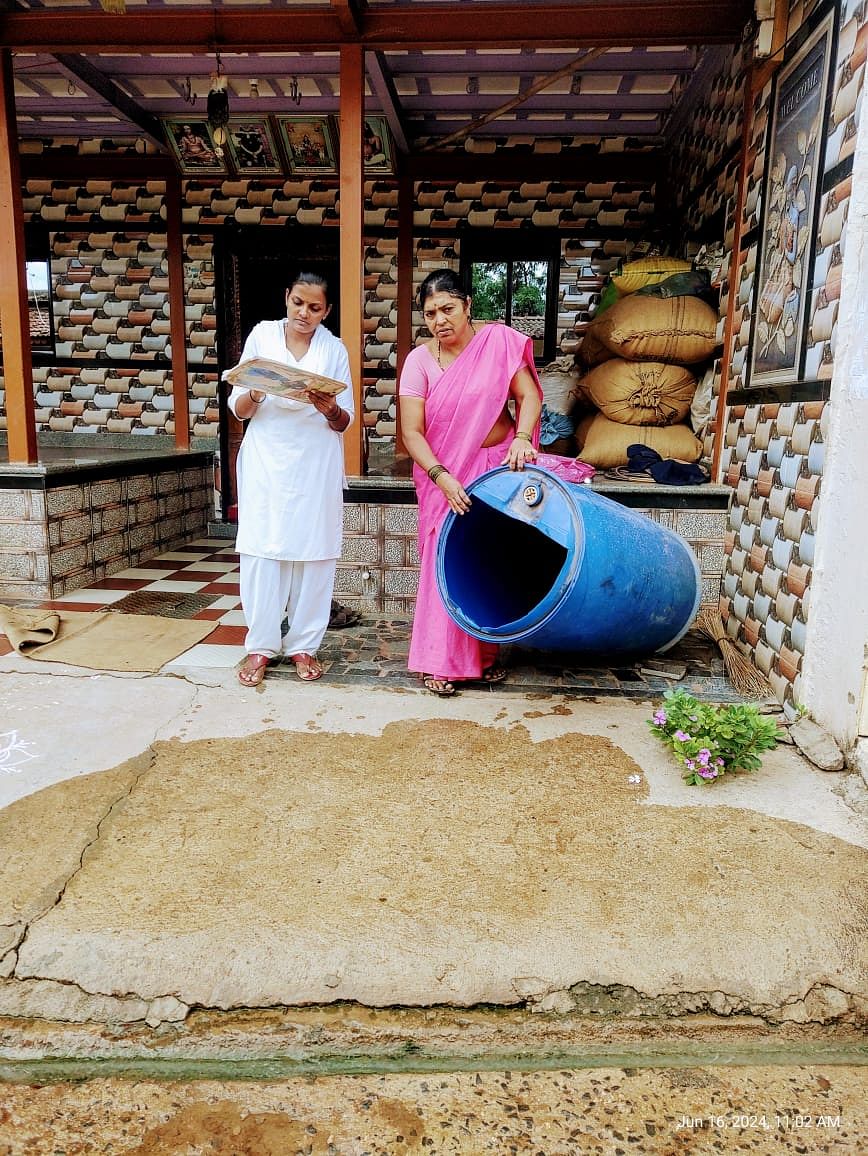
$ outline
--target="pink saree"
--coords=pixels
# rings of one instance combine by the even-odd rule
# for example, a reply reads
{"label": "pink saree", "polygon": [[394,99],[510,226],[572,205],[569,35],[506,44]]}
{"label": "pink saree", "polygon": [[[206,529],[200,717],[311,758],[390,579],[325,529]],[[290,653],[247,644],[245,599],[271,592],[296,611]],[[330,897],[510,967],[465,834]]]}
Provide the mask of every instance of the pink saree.
{"label": "pink saree", "polygon": [[[534,366],[531,339],[502,324],[486,325],[428,389],[425,407],[426,439],[439,460],[465,487],[483,473],[502,464],[513,434],[496,446],[481,447],[507,403],[512,377],[526,364],[540,388]],[[499,647],[483,643],[461,630],[445,610],[436,581],[437,536],[449,509],[444,494],[418,466],[414,466],[414,480],[418,497],[418,546],[421,566],[408,664],[410,670],[454,680],[476,679],[495,661]],[[534,433],[534,445],[538,440],[538,426]]]}

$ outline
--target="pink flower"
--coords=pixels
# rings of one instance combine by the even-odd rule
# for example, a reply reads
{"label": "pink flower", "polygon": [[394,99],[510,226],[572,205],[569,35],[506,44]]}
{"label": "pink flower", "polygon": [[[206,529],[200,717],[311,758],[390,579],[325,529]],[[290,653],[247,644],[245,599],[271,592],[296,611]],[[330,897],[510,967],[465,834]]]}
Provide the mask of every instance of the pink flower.
{"label": "pink flower", "polygon": [[674,734],[674,738],[678,741],[685,742],[690,740],[691,736],[682,730],[677,730]]}
{"label": "pink flower", "polygon": [[698,769],[697,773],[703,778],[709,780],[713,780],[717,778],[720,772],[715,768],[706,766],[703,766]]}
{"label": "pink flower", "polygon": [[653,721],[655,725],[660,726],[666,725],[667,717],[665,711],[661,707],[653,714]]}

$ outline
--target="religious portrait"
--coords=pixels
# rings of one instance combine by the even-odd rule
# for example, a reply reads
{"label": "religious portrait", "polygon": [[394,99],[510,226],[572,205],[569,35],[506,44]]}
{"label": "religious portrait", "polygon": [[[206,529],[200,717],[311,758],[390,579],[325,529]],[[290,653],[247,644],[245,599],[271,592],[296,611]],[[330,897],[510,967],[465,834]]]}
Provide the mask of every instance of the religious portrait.
{"label": "religious portrait", "polygon": [[186,119],[166,119],[164,123],[167,141],[183,175],[227,175],[228,169],[225,157],[215,144],[207,120]]}
{"label": "religious portrait", "polygon": [[796,383],[802,375],[807,306],[810,294],[819,193],[821,184],[827,111],[828,79],[834,32],[831,11],[785,61],[775,83],[768,147],[751,344],[749,388]]}
{"label": "religious portrait", "polygon": [[264,118],[236,118],[230,117],[227,128],[229,153],[233,165],[237,174],[267,176],[283,174],[283,166],[268,119]]}
{"label": "religious portrait", "polygon": [[281,141],[286,153],[286,158],[291,174],[330,175],[337,172],[337,157],[336,136],[330,117],[292,115],[277,117]]}

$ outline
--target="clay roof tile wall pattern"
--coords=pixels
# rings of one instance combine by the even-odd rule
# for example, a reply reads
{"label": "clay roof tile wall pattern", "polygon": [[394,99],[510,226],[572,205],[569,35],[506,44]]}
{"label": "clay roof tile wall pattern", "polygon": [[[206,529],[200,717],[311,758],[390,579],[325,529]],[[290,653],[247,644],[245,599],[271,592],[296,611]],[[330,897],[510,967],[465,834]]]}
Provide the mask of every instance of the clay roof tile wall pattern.
{"label": "clay roof tile wall pattern", "polygon": [[[810,600],[815,534],[822,512],[822,483],[829,404],[819,401],[772,404],[739,404],[728,409],[722,463],[723,478],[736,490],[727,536],[721,607],[728,635],[753,654],[780,701],[794,707],[800,702],[800,684]],[[868,4],[846,0],[841,9],[837,60],[833,62],[831,85],[832,100],[825,154],[825,174],[835,171],[839,178],[821,197],[813,282],[808,317],[805,380],[829,380],[833,369],[837,310],[850,192],[849,168],[854,150],[860,101],[866,71],[864,47],[868,22]],[[749,149],[743,234],[755,239],[759,234],[765,152],[772,87],[768,84],[757,97]],[[744,252],[737,294],[730,388],[743,389],[752,318],[757,254],[756,241]],[[810,7],[799,3],[791,9],[791,33]]]}

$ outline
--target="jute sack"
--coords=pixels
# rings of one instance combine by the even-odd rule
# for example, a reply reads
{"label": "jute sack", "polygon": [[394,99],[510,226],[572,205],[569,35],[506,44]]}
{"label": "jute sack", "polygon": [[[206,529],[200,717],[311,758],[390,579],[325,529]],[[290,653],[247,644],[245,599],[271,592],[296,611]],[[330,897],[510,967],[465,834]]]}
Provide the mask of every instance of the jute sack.
{"label": "jute sack", "polygon": [[647,256],[621,265],[611,276],[611,283],[617,288],[619,295],[624,296],[667,279],[674,273],[687,272],[692,269],[691,262],[680,259],[660,256]]}
{"label": "jute sack", "polygon": [[[589,327],[595,342],[601,343],[615,355],[630,360],[648,360],[689,364],[704,360],[712,354],[718,342],[716,334],[718,319],[716,311],[700,299],[692,296],[661,298],[634,294],[617,302]],[[587,335],[580,348],[584,359]]]}
{"label": "jute sack", "polygon": [[575,388],[580,374],[571,356],[561,356],[538,370],[538,374],[545,404],[550,411],[568,415],[575,401]]}
{"label": "jute sack", "polygon": [[578,361],[584,366],[589,367],[599,364],[613,357],[613,352],[596,336],[596,325],[600,323],[595,320],[588,325],[578,349],[577,356]]}
{"label": "jute sack", "polygon": [[612,421],[633,425],[668,426],[683,421],[689,411],[696,387],[696,380],[689,370],[681,366],[649,361],[632,362],[616,358],[605,362],[593,369],[581,381],[581,392]]}
{"label": "jute sack", "polygon": [[576,430],[579,459],[602,470],[628,464],[627,447],[633,444],[642,444],[656,451],[664,459],[673,459],[693,463],[702,455],[702,445],[687,425],[679,424],[663,427],[625,425],[611,420],[601,413],[582,420]]}

